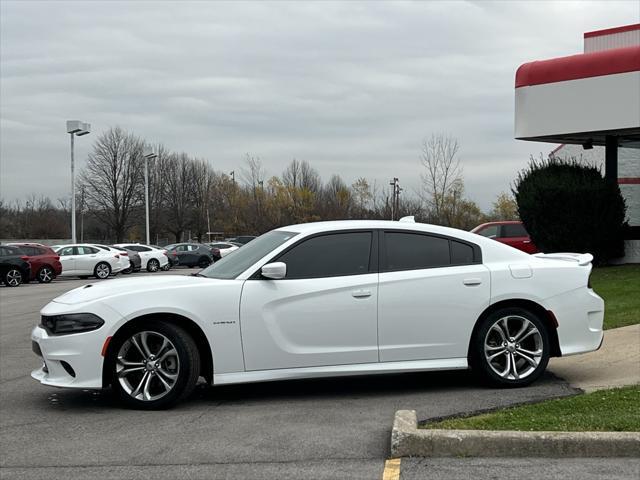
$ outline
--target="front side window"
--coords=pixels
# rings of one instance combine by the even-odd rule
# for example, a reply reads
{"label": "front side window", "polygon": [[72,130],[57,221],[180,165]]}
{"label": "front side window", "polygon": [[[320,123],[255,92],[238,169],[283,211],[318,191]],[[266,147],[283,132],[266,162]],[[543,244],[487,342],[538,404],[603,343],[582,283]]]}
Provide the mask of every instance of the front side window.
{"label": "front side window", "polygon": [[76,247],[65,247],[58,251],[59,256],[69,256],[74,255],[74,248]]}
{"label": "front side window", "polygon": [[[274,261],[283,262],[287,265],[287,273],[285,278],[289,279],[312,278],[355,275],[368,273],[371,250],[372,232],[351,232],[347,233],[336,233],[314,237],[303,241]],[[243,250],[252,244],[252,242],[244,246]]]}
{"label": "front side window", "polygon": [[499,226],[497,225],[492,225],[485,228],[478,232],[477,233],[485,237],[492,238],[497,238],[499,235]]}

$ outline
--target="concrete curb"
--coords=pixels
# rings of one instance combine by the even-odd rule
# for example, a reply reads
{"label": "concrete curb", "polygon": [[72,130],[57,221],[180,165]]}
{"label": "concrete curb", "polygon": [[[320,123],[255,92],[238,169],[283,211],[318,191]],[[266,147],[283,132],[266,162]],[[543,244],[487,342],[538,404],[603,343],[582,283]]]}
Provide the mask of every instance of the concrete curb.
{"label": "concrete curb", "polygon": [[540,432],[419,429],[415,410],[398,410],[395,415],[391,441],[391,457],[421,456],[426,457],[640,457],[640,432]]}

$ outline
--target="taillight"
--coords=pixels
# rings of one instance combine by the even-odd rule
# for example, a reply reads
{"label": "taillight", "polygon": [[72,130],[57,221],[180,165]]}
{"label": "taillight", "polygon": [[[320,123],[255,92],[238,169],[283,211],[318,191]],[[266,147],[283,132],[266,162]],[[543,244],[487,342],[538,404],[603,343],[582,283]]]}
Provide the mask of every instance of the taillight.
{"label": "taillight", "polygon": [[55,256],[54,259],[54,260],[59,261],[60,259],[60,257],[59,256]]}
{"label": "taillight", "polygon": [[123,256],[128,256],[128,253],[127,252],[123,252],[119,254]]}
{"label": "taillight", "polygon": [[20,256],[20,260],[21,259],[24,261],[28,261],[29,259],[29,257],[27,256]]}

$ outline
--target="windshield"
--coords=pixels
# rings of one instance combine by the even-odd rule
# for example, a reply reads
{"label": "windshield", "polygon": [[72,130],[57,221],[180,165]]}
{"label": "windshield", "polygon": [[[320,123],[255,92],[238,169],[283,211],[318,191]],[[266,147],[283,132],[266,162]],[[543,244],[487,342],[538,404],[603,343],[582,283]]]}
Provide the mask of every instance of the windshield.
{"label": "windshield", "polygon": [[269,232],[253,240],[244,246],[232,255],[226,256],[219,260],[200,272],[200,275],[210,278],[219,279],[231,279],[235,278],[262,258],[275,249],[296,235],[298,233],[277,230]]}

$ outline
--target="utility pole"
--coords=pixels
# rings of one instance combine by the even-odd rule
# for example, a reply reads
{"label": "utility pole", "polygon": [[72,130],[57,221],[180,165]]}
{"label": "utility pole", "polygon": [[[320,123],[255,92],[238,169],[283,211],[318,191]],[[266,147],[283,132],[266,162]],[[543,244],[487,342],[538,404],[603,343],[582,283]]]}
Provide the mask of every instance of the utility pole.
{"label": "utility pole", "polygon": [[84,244],[84,220],[85,198],[85,187],[84,184],[81,188],[81,196],[80,217],[80,242]]}
{"label": "utility pole", "polygon": [[396,213],[398,215],[399,205],[399,196],[402,189],[399,185],[399,179],[395,176],[389,184],[393,187],[392,191],[391,220],[395,220]]}

